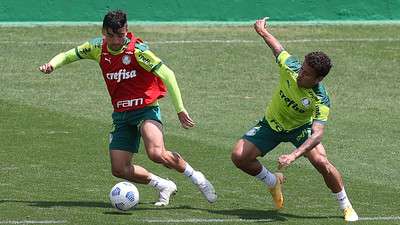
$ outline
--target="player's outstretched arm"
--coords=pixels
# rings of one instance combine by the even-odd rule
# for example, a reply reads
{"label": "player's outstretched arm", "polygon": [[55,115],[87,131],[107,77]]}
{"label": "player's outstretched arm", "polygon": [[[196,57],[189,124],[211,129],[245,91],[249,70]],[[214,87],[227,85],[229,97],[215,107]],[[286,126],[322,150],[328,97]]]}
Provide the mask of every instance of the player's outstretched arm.
{"label": "player's outstretched arm", "polygon": [[[90,46],[90,42],[85,42],[85,43],[75,48],[71,49],[66,52],[62,52],[55,56],[47,63],[40,66],[39,69],[42,72],[46,74],[50,74],[51,73],[55,70],[62,66],[73,62],[83,58],[97,60],[93,56],[91,51],[87,51],[88,48],[89,49],[93,51],[98,50],[94,47]],[[78,51],[80,51],[80,49],[85,49],[86,51],[82,51],[80,55],[78,57]]]}
{"label": "player's outstretched arm", "polygon": [[284,50],[283,46],[280,43],[268,30],[267,27],[267,19],[270,17],[265,17],[265,18],[257,20],[256,21],[254,25],[254,28],[257,33],[263,38],[265,42],[271,49],[275,57],[277,57],[281,51],[282,52]]}

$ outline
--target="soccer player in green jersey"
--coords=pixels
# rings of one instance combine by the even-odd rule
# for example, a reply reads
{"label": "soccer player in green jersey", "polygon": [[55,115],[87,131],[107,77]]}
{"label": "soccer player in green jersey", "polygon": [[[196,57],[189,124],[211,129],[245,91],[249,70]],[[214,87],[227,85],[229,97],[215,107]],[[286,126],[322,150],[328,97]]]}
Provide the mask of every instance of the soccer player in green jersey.
{"label": "soccer player in green jersey", "polygon": [[299,62],[285,50],[279,42],[268,30],[266,24],[266,18],[255,21],[254,29],[271,49],[279,66],[280,76],[279,84],[266,110],[264,117],[238,141],[232,152],[231,158],[236,167],[248,174],[255,177],[266,184],[278,209],[282,208],[284,201],[281,188],[284,179],[283,174],[278,172],[274,174],[267,169],[258,161],[257,157],[264,156],[282,142],[290,142],[296,147],[292,153],[282,155],[278,158],[279,168],[283,168],[288,166],[301,156],[305,156],[323,177],[327,186],[336,197],[343,212],[345,221],[358,221],[358,215],[354,210],[346,194],[341,175],[332,163],[328,160],[326,152],[321,142],[329,112],[330,103],[326,90],[321,82],[329,72],[332,66],[331,61],[324,52],[312,52],[306,55],[303,64]]}
{"label": "soccer player in green jersey", "polygon": [[150,51],[147,45],[127,30],[127,15],[123,12],[119,10],[107,13],[103,19],[102,37],[96,38],[68,51],[58,54],[48,62],[39,67],[39,70],[46,74],[50,73],[64,65],[83,59],[90,59],[99,63],[114,109],[112,116],[114,128],[110,135],[109,153],[111,160],[111,169],[114,176],[138,183],[147,184],[159,191],[159,198],[155,205],[160,206],[168,205],[170,198],[177,190],[175,183],[151,173],[143,167],[136,164],[132,165],[134,153],[138,153],[140,138],[143,139],[146,153],[151,160],[184,174],[196,185],[207,200],[211,203],[217,201],[217,196],[212,185],[200,171],[195,170],[177,153],[168,151],[164,145],[162,125],[158,99],[164,96],[168,90],[182,127],[189,128],[194,126],[194,122],[184,108],[180,92],[174,74],[154,53]]}

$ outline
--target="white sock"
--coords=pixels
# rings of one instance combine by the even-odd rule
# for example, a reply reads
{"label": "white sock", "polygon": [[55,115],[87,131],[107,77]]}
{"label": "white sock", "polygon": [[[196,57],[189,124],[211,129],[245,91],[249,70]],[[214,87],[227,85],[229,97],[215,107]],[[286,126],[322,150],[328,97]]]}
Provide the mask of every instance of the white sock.
{"label": "white sock", "polygon": [[184,169],[184,175],[187,177],[191,179],[191,180],[194,184],[198,184],[203,181],[203,176],[201,176],[199,172],[195,171],[186,161],[185,171]]}
{"label": "white sock", "polygon": [[149,185],[150,185],[155,188],[159,190],[163,187],[162,182],[163,184],[164,179],[153,174],[150,174],[150,180]]}
{"label": "white sock", "polygon": [[261,172],[257,175],[255,177],[263,182],[269,187],[274,187],[277,181],[276,178],[276,176],[265,168],[266,167],[262,166]]}
{"label": "white sock", "polygon": [[340,209],[344,210],[343,209],[348,207],[352,207],[352,206],[348,198],[344,188],[343,187],[342,191],[341,191],[337,193],[333,193],[336,198],[338,201],[340,208]]}
{"label": "white sock", "polygon": [[190,177],[193,175],[194,169],[186,162],[184,173],[185,176]]}

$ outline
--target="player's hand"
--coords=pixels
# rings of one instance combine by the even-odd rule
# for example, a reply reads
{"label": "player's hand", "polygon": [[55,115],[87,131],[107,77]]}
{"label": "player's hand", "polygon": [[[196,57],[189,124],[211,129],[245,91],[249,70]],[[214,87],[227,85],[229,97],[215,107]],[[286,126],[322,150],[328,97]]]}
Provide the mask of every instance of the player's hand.
{"label": "player's hand", "polygon": [[183,128],[187,129],[193,127],[195,124],[193,120],[191,118],[186,111],[181,111],[183,112],[179,112],[178,115],[179,120]]}
{"label": "player's hand", "polygon": [[278,159],[278,170],[280,170],[284,168],[289,166],[290,164],[296,160],[296,156],[293,154],[288,154],[286,155],[281,155]]}
{"label": "player's hand", "polygon": [[54,69],[49,63],[45,63],[47,64],[44,64],[41,66],[39,68],[40,71],[46,74],[49,74],[54,71]]}
{"label": "player's hand", "polygon": [[267,33],[268,33],[267,28],[267,23],[266,21],[270,18],[268,17],[264,17],[264,18],[256,20],[255,25],[254,23],[254,28],[257,33],[262,36],[263,35]]}

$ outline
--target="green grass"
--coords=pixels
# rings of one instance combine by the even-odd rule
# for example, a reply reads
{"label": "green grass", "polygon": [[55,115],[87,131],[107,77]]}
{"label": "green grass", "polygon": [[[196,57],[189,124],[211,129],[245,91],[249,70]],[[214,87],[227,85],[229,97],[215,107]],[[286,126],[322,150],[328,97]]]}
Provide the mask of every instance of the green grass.
{"label": "green grass", "polygon": [[[305,159],[299,159],[286,173],[288,180],[285,186],[286,208],[280,212],[273,211],[271,198],[261,183],[239,171],[230,161],[230,151],[237,139],[261,117],[277,83],[277,67],[270,51],[250,27],[222,26],[187,27],[181,26],[131,26],[137,35],[148,41],[152,50],[175,71],[186,107],[197,123],[197,127],[189,131],[181,129],[169,99],[161,100],[161,106],[165,126],[166,144],[169,149],[179,151],[192,166],[204,172],[214,184],[219,195],[218,202],[210,206],[184,176],[149,161],[142,150],[135,158],[135,162],[162,176],[171,178],[178,184],[179,192],[170,206],[160,209],[152,206],[157,194],[152,188],[138,184],[142,201],[136,210],[118,214],[108,203],[108,191],[119,180],[111,176],[108,154],[108,133],[111,129],[111,106],[97,63],[90,61],[80,61],[64,67],[47,76],[38,72],[37,67],[59,53],[100,34],[100,27],[45,27],[19,28],[1,27],[0,46],[2,50],[0,57],[0,142],[0,221],[48,220],[63,221],[67,224],[143,224],[152,219],[225,219],[266,220],[256,224],[344,224],[336,201],[325,186],[322,178]],[[348,193],[360,217],[400,217],[400,169],[398,148],[400,144],[400,121],[398,60],[400,56],[399,25],[329,26],[287,26],[273,27],[272,31],[282,42],[287,50],[300,57],[311,50],[323,50],[331,56],[336,66],[324,81],[330,94],[332,103],[331,114],[323,141],[330,159],[342,173]],[[294,148],[288,144],[283,144],[261,161],[270,169],[276,168],[276,160],[279,155]],[[196,43],[160,43],[178,40],[246,40],[251,42],[237,43],[200,42]],[[398,220],[362,221],[358,224],[399,224]],[[243,224],[231,221],[223,224]]]}

